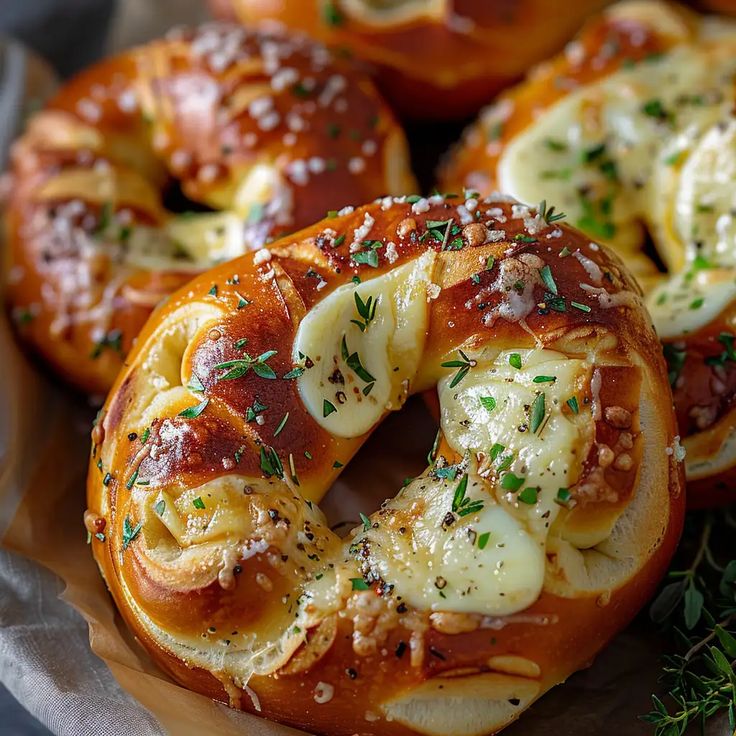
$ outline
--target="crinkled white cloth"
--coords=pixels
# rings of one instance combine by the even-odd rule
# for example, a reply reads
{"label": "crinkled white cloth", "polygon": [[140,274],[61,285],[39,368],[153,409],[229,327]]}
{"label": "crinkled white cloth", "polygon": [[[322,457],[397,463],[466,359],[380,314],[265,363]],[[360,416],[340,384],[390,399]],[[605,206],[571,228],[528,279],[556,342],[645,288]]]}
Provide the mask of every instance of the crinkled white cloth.
{"label": "crinkled white cloth", "polygon": [[91,651],[87,624],[79,614],[58,598],[64,586],[58,577],[39,565],[7,551],[0,549],[0,679],[14,696],[37,718],[59,736],[118,736],[123,733],[138,736],[162,736],[164,732],[151,715],[120,688],[105,664]]}

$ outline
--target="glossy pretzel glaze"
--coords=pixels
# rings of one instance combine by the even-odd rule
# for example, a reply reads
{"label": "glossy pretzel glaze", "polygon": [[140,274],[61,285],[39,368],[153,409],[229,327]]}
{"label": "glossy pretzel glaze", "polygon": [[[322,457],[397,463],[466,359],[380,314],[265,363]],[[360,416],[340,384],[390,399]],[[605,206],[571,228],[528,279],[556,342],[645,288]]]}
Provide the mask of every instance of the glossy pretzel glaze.
{"label": "glossy pretzel glaze", "polygon": [[[125,620],[159,663],[184,685],[235,706],[320,734],[486,734],[500,729],[549,688],[586,664],[649,598],[676,544],[683,517],[682,473],[665,364],[635,284],[616,256],[550,216],[503,197],[448,199],[438,196],[387,199],[344,213],[201,275],[167,301],[146,325],[93,430],[86,522],[96,559]],[[317,503],[383,417],[401,407],[409,395],[437,387],[442,422],[429,467],[376,510],[368,509],[347,538],[340,539],[327,525]]]}
{"label": "glossy pretzel glaze", "polygon": [[396,107],[410,117],[433,118],[459,118],[474,113],[491,95],[519,77],[533,64],[558,50],[579,27],[587,16],[605,5],[605,0],[581,0],[566,5],[565,12],[552,12],[549,3],[539,0],[393,0],[386,2],[367,0],[305,0],[275,3],[270,0],[209,0],[214,12],[222,17],[237,18],[247,24],[278,21],[288,27],[303,30],[331,46],[348,49],[351,53],[378,66],[381,86]]}
{"label": "glossy pretzel glaze", "polygon": [[[302,37],[247,30],[237,25],[211,23],[194,30],[183,30],[99,64],[65,86],[44,110],[33,116],[12,154],[12,178],[5,215],[9,269],[8,299],[22,335],[64,378],[88,393],[108,390],[143,322],[162,299],[199,272],[324,216],[328,210],[389,193],[400,194],[414,188],[403,133],[367,78],[345,62],[334,60],[325,48]],[[177,209],[210,209],[214,212],[170,212],[173,188],[197,204],[173,202]]]}
{"label": "glossy pretzel glaze", "polygon": [[[736,127],[733,77],[736,70],[736,25],[729,20],[699,17],[677,6],[658,2],[629,2],[614,6],[589,24],[563,55],[534,70],[525,83],[501,97],[468,131],[439,174],[442,187],[470,187],[486,194],[498,186],[525,201],[553,200],[572,222],[593,237],[613,245],[646,286],[648,307],[664,345],[687,462],[695,505],[728,498],[736,473],[736,354],[733,349],[736,290],[736,222],[733,211],[736,176]],[[670,276],[666,279],[640,248],[650,238]]]}

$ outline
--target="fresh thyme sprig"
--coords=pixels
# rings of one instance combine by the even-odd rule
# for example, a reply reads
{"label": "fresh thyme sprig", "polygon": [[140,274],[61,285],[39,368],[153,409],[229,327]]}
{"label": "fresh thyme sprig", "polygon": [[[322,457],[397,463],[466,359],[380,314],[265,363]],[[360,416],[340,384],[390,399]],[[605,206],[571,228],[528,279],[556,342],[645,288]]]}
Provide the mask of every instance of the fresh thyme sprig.
{"label": "fresh thyme sprig", "polygon": [[476,366],[476,361],[469,358],[463,350],[458,349],[459,359],[442,362],[440,367],[458,368],[458,370],[449,384],[449,388],[453,388],[459,383],[460,383],[470,370],[472,368]]}
{"label": "fresh thyme sprig", "polygon": [[668,693],[663,699],[652,695],[653,710],[641,718],[653,726],[655,736],[682,736],[691,724],[704,724],[706,720],[721,712],[727,713],[730,732],[736,731],[736,554],[732,541],[736,532],[736,509],[690,515],[683,544],[685,565],[680,564],[669,571],[669,580],[651,606],[650,613],[652,620],[670,627],[680,652],[664,657],[662,681]]}
{"label": "fresh thyme sprig", "polygon": [[275,371],[266,363],[270,358],[277,354],[277,350],[269,350],[254,358],[246,353],[242,359],[236,359],[220,363],[214,366],[215,370],[223,370],[227,372],[217,377],[217,381],[231,380],[239,378],[247,374],[250,369],[260,377],[273,380],[277,377]]}
{"label": "fresh thyme sprig", "polygon": [[538,206],[538,213],[547,224],[550,225],[555,222],[565,219],[566,215],[561,212],[555,212],[556,207],[552,206],[548,208],[547,205],[546,200],[542,200]]}

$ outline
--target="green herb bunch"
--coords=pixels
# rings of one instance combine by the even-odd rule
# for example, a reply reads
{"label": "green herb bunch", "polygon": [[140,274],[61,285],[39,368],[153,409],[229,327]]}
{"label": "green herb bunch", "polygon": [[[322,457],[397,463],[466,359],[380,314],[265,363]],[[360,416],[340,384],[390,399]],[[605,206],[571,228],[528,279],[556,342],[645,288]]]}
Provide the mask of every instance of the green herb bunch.
{"label": "green herb bunch", "polygon": [[662,698],[652,695],[653,710],[641,718],[654,726],[655,736],[681,736],[691,725],[704,731],[706,721],[717,714],[726,713],[731,734],[736,729],[736,509],[691,513],[688,518],[681,548],[669,573],[667,582],[651,606],[650,617],[670,630],[678,652],[664,657],[662,683],[668,694]]}

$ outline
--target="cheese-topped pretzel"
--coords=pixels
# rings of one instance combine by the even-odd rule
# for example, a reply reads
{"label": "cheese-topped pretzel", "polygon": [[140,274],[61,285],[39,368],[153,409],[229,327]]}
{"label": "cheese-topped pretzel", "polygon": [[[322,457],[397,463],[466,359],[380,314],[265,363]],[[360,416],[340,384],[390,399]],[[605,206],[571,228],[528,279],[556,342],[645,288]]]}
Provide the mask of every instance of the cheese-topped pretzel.
{"label": "cheese-topped pretzel", "polygon": [[270,0],[209,0],[214,12],[222,17],[237,18],[247,24],[276,21],[292,28],[302,30],[332,46],[349,49],[352,53],[377,65],[381,87],[397,108],[410,117],[439,118],[459,118],[474,113],[496,92],[519,77],[533,64],[558,50],[589,14],[603,7],[607,0],[579,0],[566,6],[564,13],[550,13],[549,3],[544,0],[383,0],[305,0],[275,3]]}
{"label": "cheese-topped pretzel", "polygon": [[[94,428],[86,518],[95,556],[122,614],[152,655],[180,682],[200,692],[293,725],[324,734],[487,734],[510,722],[547,689],[587,663],[650,596],[673,550],[683,519],[682,478],[665,364],[637,288],[618,259],[580,234],[508,199],[448,200],[439,197],[387,199],[328,220],[203,274],[167,301],[145,327]],[[341,539],[327,525],[317,503],[385,414],[400,409],[409,395],[437,387],[442,422],[429,467]]]}
{"label": "cheese-topped pretzel", "polygon": [[[101,63],[66,85],[45,109],[31,118],[26,132],[13,149],[11,186],[5,215],[10,267],[8,296],[15,320],[28,342],[68,380],[86,392],[107,392],[136,334],[155,305],[198,272],[261,245],[273,236],[313,223],[331,209],[389,193],[398,194],[414,189],[403,133],[368,78],[304,37],[247,30],[235,24],[207,24],[195,30],[184,30]],[[182,201],[181,192],[196,205]]]}
{"label": "cheese-topped pretzel", "polygon": [[[696,491],[691,497],[696,504],[723,495],[736,478],[736,358],[733,325],[736,308],[736,222],[733,205],[736,189],[736,131],[734,77],[736,70],[736,23],[700,16],[662,2],[631,2],[617,5],[592,22],[563,55],[536,69],[525,83],[501,97],[466,134],[441,171],[442,187],[468,187],[486,193],[500,187],[527,202],[554,201],[570,220],[596,240],[613,244],[648,288],[647,304],[663,344],[687,455],[688,476]],[[666,281],[641,249],[650,237],[670,276]]]}

